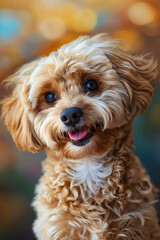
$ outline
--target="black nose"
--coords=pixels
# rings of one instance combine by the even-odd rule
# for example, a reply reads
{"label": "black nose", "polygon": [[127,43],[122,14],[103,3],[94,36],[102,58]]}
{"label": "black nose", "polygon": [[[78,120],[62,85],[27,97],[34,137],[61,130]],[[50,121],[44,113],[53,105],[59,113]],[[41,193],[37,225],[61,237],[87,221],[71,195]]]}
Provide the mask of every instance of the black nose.
{"label": "black nose", "polygon": [[65,109],[61,114],[61,120],[65,125],[69,126],[73,126],[80,121],[81,118],[83,114],[83,112],[80,108],[76,107],[71,107],[73,108]]}

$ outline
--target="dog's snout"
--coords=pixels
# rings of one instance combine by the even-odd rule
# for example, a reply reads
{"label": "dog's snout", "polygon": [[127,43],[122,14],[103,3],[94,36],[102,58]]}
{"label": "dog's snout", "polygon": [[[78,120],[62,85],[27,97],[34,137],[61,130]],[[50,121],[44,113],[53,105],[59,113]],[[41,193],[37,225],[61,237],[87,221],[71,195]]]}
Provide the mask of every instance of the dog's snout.
{"label": "dog's snout", "polygon": [[82,109],[81,109],[77,107],[73,107],[68,109],[63,110],[63,112],[61,114],[61,120],[65,125],[69,126],[73,126],[78,123],[83,115],[83,113]]}

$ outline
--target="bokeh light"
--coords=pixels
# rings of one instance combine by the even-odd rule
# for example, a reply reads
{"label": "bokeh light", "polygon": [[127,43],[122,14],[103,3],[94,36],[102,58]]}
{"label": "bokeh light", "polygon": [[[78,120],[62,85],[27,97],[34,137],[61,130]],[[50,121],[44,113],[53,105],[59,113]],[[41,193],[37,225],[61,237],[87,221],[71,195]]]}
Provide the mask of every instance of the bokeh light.
{"label": "bokeh light", "polygon": [[79,7],[79,6],[71,2],[69,2],[62,4],[62,6],[61,6],[56,13],[58,16],[62,18],[65,23],[67,28],[70,30],[75,31],[81,33],[89,32],[93,30],[96,25],[97,21],[97,18],[96,13],[94,10],[86,8]]}
{"label": "bokeh light", "polygon": [[133,52],[135,52],[141,50],[143,47],[144,42],[143,39],[142,35],[136,30],[132,29],[128,29],[126,30],[122,30],[116,31],[113,35],[114,38],[117,39],[121,40],[122,41],[122,45],[119,46],[121,47],[125,50],[129,50]]}
{"label": "bokeh light", "polygon": [[12,10],[6,9],[2,10],[0,10],[0,43],[2,44],[12,42],[14,40],[21,34],[23,27],[22,23],[16,14],[16,12]]}
{"label": "bokeh light", "polygon": [[39,30],[40,32],[46,39],[51,40],[57,40],[62,37],[65,33],[65,25],[63,21],[59,18],[55,17],[51,17],[47,18],[43,19],[45,20],[40,21],[39,26]]}
{"label": "bokeh light", "polygon": [[146,2],[138,2],[136,3],[130,7],[128,14],[129,18],[134,24],[142,26],[140,25],[143,25],[148,24],[154,22],[158,20],[160,16],[160,12],[152,5]]}
{"label": "bokeh light", "polygon": [[73,22],[70,22],[70,25],[67,26],[72,30],[80,33],[84,33],[92,31],[95,27],[97,22],[97,18],[96,14],[93,10],[89,9],[83,9],[85,10],[80,10],[75,13],[74,16]]}

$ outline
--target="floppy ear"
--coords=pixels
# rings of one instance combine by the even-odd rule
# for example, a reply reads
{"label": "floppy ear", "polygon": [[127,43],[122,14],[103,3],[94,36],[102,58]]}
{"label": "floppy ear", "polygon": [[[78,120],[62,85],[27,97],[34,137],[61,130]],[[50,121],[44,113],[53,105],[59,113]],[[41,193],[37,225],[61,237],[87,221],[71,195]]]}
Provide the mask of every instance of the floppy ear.
{"label": "floppy ear", "polygon": [[143,113],[146,109],[151,100],[154,90],[155,80],[158,74],[157,65],[157,61],[154,60],[152,56],[147,55],[133,56],[120,50],[115,48],[114,50],[109,52],[106,54],[107,56],[110,60],[114,69],[115,69],[118,75],[120,80],[126,89],[128,93],[129,99],[128,98],[130,118],[134,117],[139,114]]}
{"label": "floppy ear", "polygon": [[4,118],[5,123],[8,129],[11,133],[14,140],[18,148],[22,149],[25,151],[34,152],[32,153],[38,152],[42,150],[43,146],[34,131],[32,123],[29,119],[29,114],[28,110],[29,110],[28,95],[29,88],[27,84],[26,83],[30,76],[34,70],[36,68],[37,64],[36,62],[32,62],[21,67],[19,71],[10,77],[6,80],[5,81],[6,85],[12,86],[13,88],[12,95],[1,101],[2,105],[2,118]]}

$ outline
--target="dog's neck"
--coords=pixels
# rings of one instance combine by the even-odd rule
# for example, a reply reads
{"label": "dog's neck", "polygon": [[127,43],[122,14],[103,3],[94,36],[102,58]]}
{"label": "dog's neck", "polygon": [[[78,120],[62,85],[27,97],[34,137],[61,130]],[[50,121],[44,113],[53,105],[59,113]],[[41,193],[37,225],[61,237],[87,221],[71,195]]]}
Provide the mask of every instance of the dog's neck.
{"label": "dog's neck", "polygon": [[116,129],[119,134],[120,135],[116,138],[115,136],[115,140],[113,146],[113,147],[108,154],[108,156],[112,155],[113,156],[122,155],[126,153],[127,151],[127,153],[131,152],[134,147],[134,139],[132,123],[128,124]]}
{"label": "dog's neck", "polygon": [[72,187],[82,185],[85,192],[90,192],[90,195],[98,193],[100,189],[104,188],[108,185],[110,180],[109,176],[114,172],[115,166],[122,162],[124,166],[123,165],[123,169],[125,165],[121,159],[126,159],[124,156],[129,153],[131,154],[131,150],[133,149],[133,133],[131,124],[113,130],[113,131],[109,130],[110,132],[109,134],[113,133],[112,137],[116,136],[113,144],[112,149],[105,155],[101,157],[99,156],[88,156],[82,159],[78,159],[74,160],[65,158],[62,153],[58,153],[48,149],[47,152],[47,160],[44,165],[45,171],[51,171],[55,172],[57,177],[65,173],[66,177],[63,179],[68,178]]}

